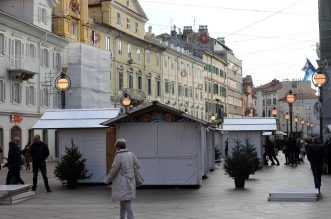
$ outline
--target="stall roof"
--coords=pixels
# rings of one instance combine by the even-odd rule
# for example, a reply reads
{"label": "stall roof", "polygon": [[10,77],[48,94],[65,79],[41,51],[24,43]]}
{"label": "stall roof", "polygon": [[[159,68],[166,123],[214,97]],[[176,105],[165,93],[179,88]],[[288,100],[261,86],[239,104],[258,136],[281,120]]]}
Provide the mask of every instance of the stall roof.
{"label": "stall roof", "polygon": [[43,115],[39,121],[32,127],[35,129],[63,129],[84,128],[102,128],[107,127],[99,124],[115,117],[119,115],[120,109],[114,108],[108,108],[106,109],[75,109],[53,110],[47,110]]}
{"label": "stall roof", "polygon": [[223,129],[221,130],[226,131],[273,131],[277,130],[276,119],[273,117],[245,117],[243,118],[224,118]]}
{"label": "stall roof", "polygon": [[113,126],[114,124],[119,123],[130,117],[147,112],[149,112],[157,110],[161,110],[177,116],[183,117],[183,118],[193,122],[197,122],[202,124],[204,125],[208,125],[208,123],[207,122],[200,119],[192,116],[184,112],[166,105],[158,102],[159,101],[153,101],[148,103],[142,104],[115,118],[110,119],[107,121],[101,123],[101,125],[109,126]]}

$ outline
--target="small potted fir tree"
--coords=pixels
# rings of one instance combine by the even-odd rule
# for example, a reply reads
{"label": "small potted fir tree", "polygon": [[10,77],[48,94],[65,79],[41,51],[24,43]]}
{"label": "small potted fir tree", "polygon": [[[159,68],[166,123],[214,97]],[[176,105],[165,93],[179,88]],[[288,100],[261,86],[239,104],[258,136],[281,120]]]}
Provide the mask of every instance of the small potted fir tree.
{"label": "small potted fir tree", "polygon": [[236,188],[244,188],[245,184],[245,181],[247,177],[250,173],[252,169],[252,163],[250,159],[248,154],[243,150],[242,146],[238,143],[233,149],[232,151],[232,155],[226,158],[223,166],[226,173],[230,177],[234,179]]}
{"label": "small potted fir tree", "polygon": [[82,180],[90,178],[92,174],[88,175],[88,172],[85,165],[86,160],[82,155],[79,150],[77,146],[71,140],[71,146],[69,147],[65,146],[65,154],[57,163],[54,172],[55,175],[59,180],[68,182],[67,183],[67,187],[70,189],[75,189],[77,186],[78,180]]}

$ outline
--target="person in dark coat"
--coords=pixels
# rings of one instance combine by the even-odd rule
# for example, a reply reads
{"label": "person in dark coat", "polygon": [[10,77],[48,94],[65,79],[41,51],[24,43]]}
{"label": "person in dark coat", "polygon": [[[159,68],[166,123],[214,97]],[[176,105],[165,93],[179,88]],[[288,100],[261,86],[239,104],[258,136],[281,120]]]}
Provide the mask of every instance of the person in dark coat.
{"label": "person in dark coat", "polygon": [[273,142],[268,138],[270,137],[267,137],[266,140],[266,152],[271,162],[271,165],[275,165],[274,159],[277,163],[277,167],[278,166],[280,165],[279,161],[276,156],[275,150],[275,146]]}
{"label": "person in dark coat", "polygon": [[46,159],[49,155],[49,150],[47,145],[41,141],[40,136],[41,135],[35,135],[34,139],[34,143],[30,146],[30,154],[32,158],[33,176],[33,183],[32,190],[36,192],[37,185],[37,181],[38,173],[39,169],[42,175],[47,192],[51,192],[50,186],[49,186],[48,182],[46,164]]}
{"label": "person in dark coat", "polygon": [[314,179],[315,186],[319,191],[320,193],[321,182],[321,178],[323,167],[323,148],[321,143],[320,145],[320,142],[318,138],[316,138],[312,141],[314,142],[308,146],[307,157],[310,162],[313,175]]}
{"label": "person in dark coat", "polygon": [[289,160],[290,165],[297,165],[296,154],[297,147],[296,140],[292,134],[289,138],[288,142],[288,146]]}
{"label": "person in dark coat", "polygon": [[[20,184],[24,184],[24,182],[21,178],[20,175],[20,167],[22,160],[21,154],[19,148],[15,142],[11,142],[9,143],[9,147],[8,160],[7,158],[8,163],[5,165],[9,168],[6,179],[6,185],[14,184],[18,183]],[[15,180],[14,178],[15,176]]]}
{"label": "person in dark coat", "polygon": [[282,148],[283,148],[283,152],[285,156],[285,165],[289,165],[290,164],[289,153],[289,145],[288,147],[289,143],[289,139],[287,138],[284,142],[284,144]]}

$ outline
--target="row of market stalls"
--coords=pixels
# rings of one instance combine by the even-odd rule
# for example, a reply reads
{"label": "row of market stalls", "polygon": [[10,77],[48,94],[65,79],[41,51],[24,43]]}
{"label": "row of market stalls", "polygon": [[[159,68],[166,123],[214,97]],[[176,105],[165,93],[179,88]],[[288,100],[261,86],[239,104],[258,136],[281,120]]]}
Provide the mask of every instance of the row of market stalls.
{"label": "row of market stalls", "polygon": [[[232,139],[249,137],[256,146],[260,154],[262,153],[263,131],[271,131],[276,130],[276,123],[274,118],[254,119],[241,118],[237,119],[224,118],[223,129],[211,128],[207,122],[191,116],[186,113],[155,101],[141,105],[121,114],[119,109],[72,109],[47,111],[38,122],[34,125],[34,129],[57,129],[58,152],[60,157],[64,155],[66,146],[70,146],[72,141],[79,147],[82,154],[87,159],[86,164],[88,171],[93,174],[91,178],[83,182],[92,183],[101,183],[110,168],[115,155],[115,149],[114,144],[117,138],[126,138],[129,150],[135,153],[141,164],[141,173],[145,180],[144,185],[201,185],[203,177],[208,175],[215,167],[215,148],[220,148],[224,152],[225,139],[228,139],[230,146]],[[254,127],[244,129],[234,128],[236,126],[246,126],[257,121],[256,127],[260,130],[252,130]],[[260,127],[268,123],[264,130]]]}

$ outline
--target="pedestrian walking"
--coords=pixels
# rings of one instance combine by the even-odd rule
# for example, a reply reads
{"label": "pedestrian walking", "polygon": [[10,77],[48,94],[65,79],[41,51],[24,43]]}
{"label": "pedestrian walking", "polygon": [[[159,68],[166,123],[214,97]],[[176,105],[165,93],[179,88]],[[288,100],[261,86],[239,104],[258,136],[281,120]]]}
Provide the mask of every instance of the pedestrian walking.
{"label": "pedestrian walking", "polygon": [[293,135],[292,134],[289,138],[288,142],[288,146],[289,160],[289,164],[292,165],[297,165],[296,155],[297,147],[296,141]]}
{"label": "pedestrian walking", "polygon": [[128,219],[134,219],[133,213],[131,205],[131,200],[133,200],[136,196],[135,168],[139,169],[140,166],[137,159],[133,153],[126,149],[126,141],[123,139],[117,139],[116,144],[115,142],[116,152],[115,159],[109,172],[105,179],[105,183],[108,184],[111,180],[112,184],[112,201],[120,201],[120,219],[125,219],[126,214]]}
{"label": "pedestrian walking", "polygon": [[225,144],[225,156],[228,157],[228,139],[226,139]]}
{"label": "pedestrian walking", "polygon": [[275,150],[275,146],[273,142],[268,138],[270,137],[267,137],[266,140],[266,151],[269,158],[271,162],[271,165],[276,165],[274,161],[274,159],[277,163],[277,166],[281,165],[280,164],[278,159],[277,158]]}
{"label": "pedestrian walking", "polygon": [[24,184],[24,181],[21,179],[20,174],[20,167],[22,160],[22,159],[19,147],[18,146],[14,141],[10,142],[9,143],[9,148],[8,157],[6,167],[8,167],[9,170],[8,171],[6,179],[6,185],[15,184]]}
{"label": "pedestrian walking", "polygon": [[314,179],[315,186],[319,191],[320,193],[321,182],[321,178],[323,167],[323,148],[321,143],[320,145],[320,142],[318,138],[316,138],[312,141],[314,142],[308,146],[307,157],[311,165],[311,167]]}
{"label": "pedestrian walking", "polygon": [[33,183],[32,190],[36,192],[37,185],[37,181],[38,173],[39,169],[42,175],[47,192],[52,192],[48,183],[47,173],[46,164],[46,160],[49,155],[49,150],[47,144],[46,144],[40,140],[40,135],[35,135],[34,139],[34,143],[30,146],[30,154],[32,159],[33,175]]}
{"label": "pedestrian walking", "polygon": [[31,143],[29,140],[28,142],[25,146],[23,151],[22,152],[22,153],[24,157],[24,161],[26,165],[26,170],[30,170],[31,169],[30,164],[31,161],[32,163],[32,158],[30,154],[30,147]]}
{"label": "pedestrian walking", "polygon": [[285,157],[285,164],[283,165],[288,165],[290,164],[289,153],[289,149],[288,145],[289,143],[289,139],[287,138],[284,142],[284,144],[282,148],[283,148],[283,152]]}

